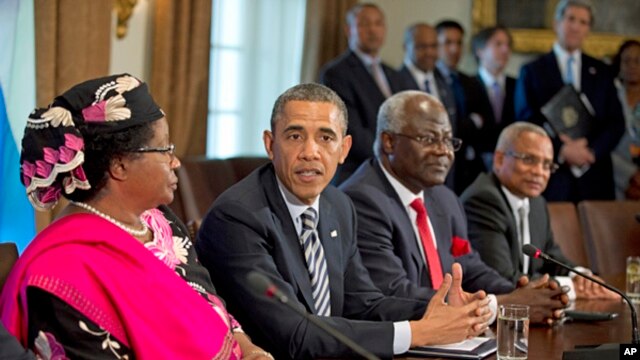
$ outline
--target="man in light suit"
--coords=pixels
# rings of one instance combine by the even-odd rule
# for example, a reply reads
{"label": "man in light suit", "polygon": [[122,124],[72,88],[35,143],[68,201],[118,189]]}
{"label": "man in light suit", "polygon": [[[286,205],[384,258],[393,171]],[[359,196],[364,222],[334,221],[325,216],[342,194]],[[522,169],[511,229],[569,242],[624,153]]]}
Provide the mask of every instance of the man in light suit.
{"label": "man in light suit", "polygon": [[344,53],[324,66],[320,73],[320,82],[335,91],[345,103],[347,107],[349,120],[348,134],[353,135],[353,145],[348,157],[339,168],[333,183],[338,184],[348,177],[364,160],[372,155],[372,148],[375,132],[375,121],[378,108],[387,97],[396,92],[407,88],[396,71],[382,62],[380,56],[380,51],[385,40],[386,30],[384,15],[379,7],[372,3],[360,3],[348,11],[346,18],[347,24],[346,31],[349,43],[349,49]]}
{"label": "man in light suit", "polygon": [[624,118],[613,81],[613,77],[605,64],[583,53],[581,48],[593,22],[593,12],[591,4],[585,0],[563,0],[557,4],[554,24],[557,40],[551,52],[522,67],[516,86],[515,105],[517,119],[529,121],[544,127],[546,120],[539,110],[566,84],[571,84],[588,99],[588,105],[595,114],[586,137],[572,139],[565,134],[553,134],[552,139],[557,158],[561,166],[551,179],[544,195],[548,201],[571,201],[576,202],[589,199],[614,199],[614,186],[612,165],[610,155],[624,131]]}
{"label": "man in light suit", "polygon": [[[356,244],[356,220],[354,208],[346,195],[329,185],[339,163],[343,162],[351,145],[351,137],[346,134],[347,118],[345,105],[333,91],[319,84],[302,84],[289,89],[277,99],[272,114],[270,131],[264,131],[263,139],[271,163],[260,168],[222,194],[215,202],[202,223],[196,246],[200,260],[209,271],[218,291],[254,342],[281,358],[343,357],[352,355],[348,348],[316,327],[305,318],[251,290],[245,276],[254,270],[264,273],[286,295],[291,303],[338,330],[378,356],[387,358],[406,351],[410,346],[456,342],[483,331],[490,316],[486,294],[478,292],[458,301],[462,274],[459,265],[452,266],[455,282],[448,273],[444,278],[442,287],[429,303],[425,314],[426,299],[405,299],[385,296],[375,287],[362,263]],[[444,304],[446,293],[455,298]]]}
{"label": "man in light suit", "polygon": [[[393,96],[383,103],[378,116],[377,138],[375,148],[376,157],[368,160],[340,187],[353,201],[358,217],[358,245],[364,263],[376,285],[387,295],[419,299],[432,297],[438,287],[440,275],[454,260],[462,265],[464,276],[462,287],[468,291],[486,290],[499,296],[492,296],[495,314],[496,303],[518,303],[531,305],[531,321],[549,323],[563,315],[561,310],[568,300],[556,282],[548,282],[548,276],[527,285],[528,279],[524,278],[517,288],[484,263],[467,242],[466,221],[461,203],[453,192],[442,185],[454,158],[454,151],[460,148],[460,140],[452,137],[452,131],[444,108],[440,102],[421,91],[404,91]],[[421,220],[420,204],[424,204],[422,212],[427,220]]]}
{"label": "man in light suit", "polygon": [[[553,275],[567,275],[568,271],[551,263],[533,260],[522,254],[522,244],[530,243],[560,261],[571,265],[553,239],[546,202],[540,195],[545,188],[552,173],[558,168],[553,162],[553,149],[551,141],[543,128],[527,122],[517,122],[505,128],[500,135],[494,154],[493,172],[489,174],[481,174],[461,196],[468,220],[469,237],[473,246],[479,253],[485,263],[495,269],[505,278],[515,284],[522,275],[539,276],[545,273]],[[570,298],[584,298],[619,297],[597,285],[578,276],[571,277],[555,277],[562,284],[571,287]],[[578,269],[589,272],[587,268]]]}
{"label": "man in light suit", "polygon": [[482,159],[485,166],[485,171],[492,170],[493,152],[500,132],[507,126],[515,121],[514,99],[516,79],[504,73],[511,54],[512,39],[507,29],[501,26],[494,26],[480,30],[473,38],[472,43],[473,52],[479,66],[476,78],[481,85],[480,92],[477,96],[481,108],[473,134],[469,138]]}

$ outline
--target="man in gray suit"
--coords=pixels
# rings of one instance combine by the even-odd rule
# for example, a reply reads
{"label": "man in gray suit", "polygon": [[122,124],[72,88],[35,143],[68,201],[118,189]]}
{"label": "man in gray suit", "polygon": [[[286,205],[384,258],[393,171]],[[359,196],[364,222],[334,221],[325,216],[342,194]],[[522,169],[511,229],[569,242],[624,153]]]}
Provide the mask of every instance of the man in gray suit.
{"label": "man in gray suit", "polygon": [[[530,243],[562,262],[569,263],[553,239],[546,202],[541,194],[544,190],[551,175],[558,167],[553,162],[553,146],[551,140],[543,128],[533,124],[524,122],[516,122],[505,128],[499,136],[494,155],[493,172],[480,174],[461,196],[468,219],[469,235],[472,244],[478,251],[484,262],[495,269],[505,278],[515,283],[522,275],[537,276],[546,273],[554,275],[567,275],[567,270],[546,262],[534,261],[523,255],[521,249],[523,244]],[[575,276],[572,281],[569,277],[555,277],[564,285],[571,287],[570,297],[589,298],[616,298],[616,295],[581,277]]]}
{"label": "man in gray suit", "polygon": [[561,310],[568,300],[556,282],[549,282],[548,275],[530,284],[525,276],[517,287],[503,278],[481,260],[477,252],[469,245],[463,208],[455,194],[442,185],[454,158],[454,152],[460,148],[460,140],[452,136],[452,130],[442,104],[428,94],[418,91],[404,91],[393,96],[384,103],[379,111],[376,144],[374,150],[376,157],[368,160],[340,187],[353,201],[358,217],[358,245],[363,261],[376,285],[386,294],[417,299],[431,297],[439,286],[443,272],[454,262],[460,263],[464,273],[462,288],[468,291],[484,290],[498,295],[490,296],[495,311],[497,303],[518,303],[531,305],[531,321],[549,323],[563,315]]}
{"label": "man in gray suit", "polygon": [[452,299],[445,305],[444,296],[460,293],[461,272],[459,265],[452,268],[456,281],[448,274],[444,276],[442,287],[430,302],[425,313],[426,299],[407,299],[385,296],[373,284],[361,260],[356,243],[356,214],[348,197],[329,184],[339,163],[345,160],[351,145],[351,138],[347,133],[347,110],[341,99],[327,87],[317,84],[302,84],[289,89],[277,99],[272,113],[271,130],[264,131],[263,140],[271,162],[258,169],[222,194],[215,202],[203,221],[195,248],[202,263],[209,271],[217,289],[252,340],[279,358],[311,358],[344,357],[353,355],[347,347],[317,328],[305,318],[287,308],[253,292],[246,280],[247,273],[256,270],[268,276],[293,305],[306,310],[319,320],[337,329],[378,356],[386,358],[405,352],[412,346],[457,342],[483,331],[489,318],[488,300],[483,292],[476,293],[463,304]]}

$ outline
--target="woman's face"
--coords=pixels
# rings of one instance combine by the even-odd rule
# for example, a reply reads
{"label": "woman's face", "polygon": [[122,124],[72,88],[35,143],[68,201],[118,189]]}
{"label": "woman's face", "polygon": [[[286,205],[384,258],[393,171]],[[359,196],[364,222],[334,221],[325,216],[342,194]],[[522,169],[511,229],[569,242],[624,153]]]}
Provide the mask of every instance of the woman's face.
{"label": "woman's face", "polygon": [[627,83],[640,83],[640,46],[636,45],[631,45],[623,51],[621,55],[620,70],[620,76],[623,81]]}
{"label": "woman's face", "polygon": [[[130,167],[129,173],[127,191],[128,195],[135,199],[140,199],[141,205],[145,207],[144,210],[171,203],[174,197],[174,192],[177,188],[178,181],[175,171],[180,165],[180,161],[172,151],[157,151],[141,152],[129,161]],[[167,149],[170,145],[168,124],[165,117],[151,124],[154,134],[148,144],[141,145],[143,148],[152,149]]]}

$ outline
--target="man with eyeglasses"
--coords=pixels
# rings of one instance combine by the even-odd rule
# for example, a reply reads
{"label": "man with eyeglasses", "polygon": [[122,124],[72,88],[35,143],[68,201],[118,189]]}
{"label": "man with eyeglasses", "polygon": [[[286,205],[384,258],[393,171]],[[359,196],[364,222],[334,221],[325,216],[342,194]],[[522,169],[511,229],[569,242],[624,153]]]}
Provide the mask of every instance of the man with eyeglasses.
{"label": "man with eyeglasses", "polygon": [[396,94],[385,101],[379,110],[376,141],[374,147],[375,157],[365,161],[353,175],[340,187],[351,199],[355,207],[358,221],[357,240],[362,260],[376,286],[386,295],[417,299],[430,299],[439,287],[444,273],[451,269],[453,263],[460,263],[464,274],[460,291],[450,291],[448,297],[450,304],[463,303],[474,298],[474,292],[484,290],[492,295],[490,304],[495,315],[498,303],[519,303],[532,305],[531,321],[550,324],[562,317],[562,309],[569,300],[556,282],[550,282],[548,276],[531,282],[524,276],[518,284],[511,283],[483,262],[467,240],[466,220],[462,206],[456,195],[443,184],[454,159],[454,152],[460,148],[461,140],[452,137],[452,130],[445,108],[437,99],[421,91],[410,90]]}
{"label": "man with eyeglasses", "polygon": [[[546,202],[541,194],[545,189],[552,173],[558,169],[558,165],[553,162],[553,146],[551,140],[543,128],[527,122],[517,122],[508,126],[501,132],[495,149],[493,163],[493,172],[480,174],[460,197],[467,215],[470,242],[485,262],[514,284],[524,275],[535,277],[545,274],[558,275],[555,279],[562,284],[570,287],[569,298],[616,298],[617,296],[596,284],[577,276],[572,279],[567,276],[567,270],[546,262],[534,261],[523,255],[521,249],[523,244],[532,244],[561,261],[571,264],[563,255],[560,249],[553,239]],[[590,271],[582,267],[581,271]]]}

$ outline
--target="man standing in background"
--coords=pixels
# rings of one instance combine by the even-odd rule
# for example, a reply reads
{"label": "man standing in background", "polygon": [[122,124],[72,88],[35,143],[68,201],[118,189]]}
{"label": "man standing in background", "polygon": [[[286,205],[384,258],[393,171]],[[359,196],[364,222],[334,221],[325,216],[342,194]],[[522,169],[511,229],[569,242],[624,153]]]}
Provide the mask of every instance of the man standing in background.
{"label": "man standing in background", "polygon": [[333,183],[338,184],[348,177],[362,162],[373,154],[372,147],[375,135],[376,116],[379,106],[392,94],[405,88],[399,75],[395,70],[383,63],[380,58],[380,51],[384,43],[386,32],[386,26],[383,12],[377,5],[370,3],[362,3],[355,6],[348,11],[346,18],[346,31],[349,43],[349,49],[344,53],[324,66],[320,73],[320,82],[335,91],[341,98],[347,106],[349,121],[348,134],[353,136],[353,145],[350,153],[343,165],[339,167]]}
{"label": "man standing in background", "polygon": [[541,126],[548,122],[539,110],[566,85],[570,85],[583,94],[588,102],[587,106],[593,113],[585,137],[571,138],[564,133],[553,134],[552,139],[556,157],[561,165],[558,171],[551,178],[544,196],[549,201],[571,201],[576,202],[589,199],[614,200],[613,170],[610,156],[624,131],[624,121],[621,107],[610,71],[604,63],[583,53],[581,48],[594,20],[593,8],[590,3],[584,0],[563,0],[558,3],[555,14],[554,27],[557,38],[552,51],[522,67],[516,87],[515,104],[517,119],[529,121]]}

